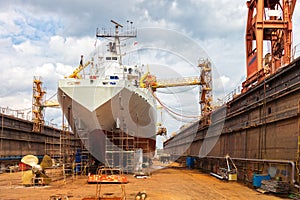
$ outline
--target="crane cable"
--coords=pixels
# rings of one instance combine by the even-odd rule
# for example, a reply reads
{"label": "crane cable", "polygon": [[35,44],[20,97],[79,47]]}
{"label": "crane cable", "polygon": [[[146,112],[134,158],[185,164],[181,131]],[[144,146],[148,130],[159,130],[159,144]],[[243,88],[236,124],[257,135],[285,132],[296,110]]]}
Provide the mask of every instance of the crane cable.
{"label": "crane cable", "polygon": [[189,116],[180,114],[174,111],[169,108],[163,103],[161,101],[155,94],[151,88],[149,88],[150,91],[154,97],[159,103],[167,112],[171,113],[180,117],[188,118],[192,118],[194,119],[196,118],[198,119],[202,116]]}
{"label": "crane cable", "polygon": [[[188,86],[190,87],[184,90],[176,91],[176,93],[182,93],[186,92],[190,90],[192,90],[198,86]],[[157,91],[159,90],[155,91],[158,93],[167,94],[171,94],[175,93],[173,91],[167,92],[169,91],[163,91],[161,90]]]}
{"label": "crane cable", "polygon": [[182,118],[177,117],[179,116],[176,116],[173,114],[167,111],[169,114],[169,116],[178,121],[185,122],[185,123],[189,123],[193,121],[195,121],[190,119],[190,120],[180,117]]}
{"label": "crane cable", "polygon": [[57,91],[56,93],[46,100],[47,101],[51,100],[53,97],[57,95]]}

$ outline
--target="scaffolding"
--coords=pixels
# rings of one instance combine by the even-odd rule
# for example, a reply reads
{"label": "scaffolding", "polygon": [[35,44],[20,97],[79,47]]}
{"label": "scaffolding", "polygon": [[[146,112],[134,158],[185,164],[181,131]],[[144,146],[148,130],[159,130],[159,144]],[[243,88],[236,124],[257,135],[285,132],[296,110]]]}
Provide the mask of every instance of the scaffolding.
{"label": "scaffolding", "polygon": [[137,175],[142,175],[142,176],[146,175],[150,175],[150,167],[151,163],[150,159],[152,156],[151,154],[149,140],[141,138],[137,138],[135,142],[136,150],[135,148],[134,162],[134,166],[135,166],[134,170],[134,174]]}
{"label": "scaffolding", "polygon": [[[78,134],[76,134],[76,140],[81,142],[81,144],[80,149],[76,149],[75,164],[76,167],[74,172],[79,173],[80,171],[81,175],[85,175],[89,172],[88,168],[91,167],[92,163],[91,160],[92,162],[91,156],[89,151],[88,151],[90,147],[90,144],[88,136],[88,132],[84,130],[78,130]],[[80,138],[79,136],[80,134]]]}
{"label": "scaffolding", "polygon": [[[61,145],[60,141],[60,137],[47,137],[45,141],[45,155],[47,155],[49,156],[54,160],[53,165],[57,166],[58,162],[60,159],[60,145]],[[51,176],[51,180],[53,181],[62,179],[63,172],[61,168],[54,168],[47,170],[47,173],[50,178]]]}
{"label": "scaffolding", "polygon": [[56,162],[60,160],[60,137],[55,137],[51,136],[53,137],[47,137],[45,141],[45,154],[50,156],[51,158],[56,160]]}
{"label": "scaffolding", "polygon": [[33,85],[33,89],[32,108],[32,114],[33,128],[33,132],[35,132],[39,133],[43,132],[44,122],[44,113],[43,109],[44,97],[46,92],[45,91],[42,87],[42,84],[41,77],[37,76],[34,76]]}
{"label": "scaffolding", "polygon": [[118,167],[122,168],[125,173],[132,173],[134,169],[134,158],[135,142],[134,137],[127,134],[120,130],[121,131],[115,132],[107,132],[106,135],[105,155],[107,168],[108,167]]}
{"label": "scaffolding", "polygon": [[50,174],[51,177],[56,177],[53,179],[59,179],[63,178],[66,182],[67,177],[72,175],[73,176],[74,169],[73,162],[74,155],[74,151],[72,149],[76,146],[75,142],[73,145],[71,137],[71,132],[65,129],[61,129],[59,137],[47,137],[45,141],[45,155],[49,155],[51,158],[55,160],[54,164],[58,167],[57,170],[53,170],[51,171],[55,172]]}
{"label": "scaffolding", "polygon": [[112,167],[118,167],[123,169],[124,173],[133,173],[136,175],[150,175],[150,168],[151,162],[150,160],[152,156],[150,150],[150,145],[148,139],[143,139],[131,136],[123,132],[120,134],[112,133],[111,136],[107,137],[106,148],[106,162],[107,166]]}
{"label": "scaffolding", "polygon": [[71,133],[68,129],[68,128],[63,126],[63,129],[61,130],[60,139],[60,162],[63,168],[63,173],[64,179],[66,182],[66,177],[71,176],[73,177],[74,176],[75,168],[74,164],[75,162],[75,156],[73,148],[71,142]]}
{"label": "scaffolding", "polygon": [[84,141],[85,138],[78,138],[78,134],[74,134],[65,127],[60,131],[60,135],[55,137],[50,137],[50,136],[45,139],[45,151],[44,149],[45,154],[50,156],[51,158],[55,160],[55,170],[50,171],[51,179],[53,176],[55,180],[63,179],[66,183],[68,177],[72,177],[72,179],[75,179],[77,175],[87,175],[86,167],[88,166],[90,159],[90,154],[84,145],[88,144]]}

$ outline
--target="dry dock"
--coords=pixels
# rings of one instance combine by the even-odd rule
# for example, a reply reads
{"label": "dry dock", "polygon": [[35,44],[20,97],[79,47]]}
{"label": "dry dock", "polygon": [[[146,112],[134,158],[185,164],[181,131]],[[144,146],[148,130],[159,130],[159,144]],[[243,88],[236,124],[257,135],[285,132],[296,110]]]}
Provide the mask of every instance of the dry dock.
{"label": "dry dock", "polygon": [[[268,194],[262,194],[240,183],[234,182],[225,182],[215,178],[207,174],[202,173],[197,170],[189,170],[185,168],[165,168],[154,171],[151,177],[146,179],[137,179],[130,175],[126,175],[129,181],[129,183],[125,185],[126,197],[127,200],[133,200],[138,192],[145,191],[148,195],[147,200],[201,200],[226,199],[235,200],[248,199],[275,200],[281,198]],[[96,184],[87,184],[87,176],[78,176],[73,179],[68,179],[67,182],[61,181],[52,182],[48,187],[25,187],[21,186],[21,172],[17,173],[7,174],[0,174],[0,200],[24,200],[43,199],[47,200],[52,195],[68,196],[68,199],[73,200],[79,200],[85,197],[95,196],[96,192]],[[118,185],[105,185],[111,191],[118,193],[120,190]]]}
{"label": "dry dock", "polygon": [[166,152],[174,156],[194,156],[195,158],[204,157],[199,159],[199,167],[210,172],[216,172],[219,167],[224,166],[224,157],[227,153],[233,158],[238,169],[238,179],[243,180],[248,174],[259,173],[269,173],[268,170],[274,167],[276,172],[276,176],[282,177],[283,181],[288,181],[292,187],[298,187],[295,183],[299,183],[300,178],[298,168],[300,157],[300,133],[299,128],[300,120],[300,106],[299,102],[300,96],[300,58],[297,58],[290,64],[281,69],[276,73],[242,94],[232,95],[232,99],[221,107],[214,110],[208,118],[203,118],[189,126],[180,130],[177,135],[164,142],[164,148]]}
{"label": "dry dock", "polygon": [[32,154],[42,158],[46,154],[50,155],[53,158],[59,159],[66,153],[70,154],[74,152],[76,148],[80,148],[80,141],[75,134],[72,134],[66,131],[63,131],[57,128],[48,126],[44,126],[41,132],[33,132],[33,122],[4,113],[1,109],[0,118],[0,164],[4,165],[13,164],[13,163],[18,164],[23,156],[28,154]]}

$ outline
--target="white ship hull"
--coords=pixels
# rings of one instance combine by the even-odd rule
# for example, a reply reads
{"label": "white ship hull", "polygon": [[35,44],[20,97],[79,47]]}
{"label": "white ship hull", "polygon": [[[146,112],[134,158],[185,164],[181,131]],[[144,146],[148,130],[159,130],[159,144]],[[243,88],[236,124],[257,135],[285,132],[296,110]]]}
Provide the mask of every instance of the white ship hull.
{"label": "white ship hull", "polygon": [[156,102],[151,92],[146,89],[136,87],[128,80],[113,80],[108,81],[104,79],[63,79],[59,81],[58,92],[58,99],[70,126],[78,133],[81,138],[88,138],[88,149],[99,161],[105,161],[105,143],[107,133],[117,134],[123,132],[130,137],[134,137],[137,140],[149,141],[147,146],[138,146],[148,153],[155,151],[156,117]]}

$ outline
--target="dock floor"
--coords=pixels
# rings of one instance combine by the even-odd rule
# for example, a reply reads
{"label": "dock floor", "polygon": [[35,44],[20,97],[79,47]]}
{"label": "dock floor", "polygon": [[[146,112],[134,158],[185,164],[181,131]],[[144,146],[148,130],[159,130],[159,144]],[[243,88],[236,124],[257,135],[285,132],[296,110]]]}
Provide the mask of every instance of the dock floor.
{"label": "dock floor", "polygon": [[[142,179],[137,179],[131,175],[126,175],[130,183],[125,184],[126,198],[128,200],[134,200],[137,193],[144,191],[147,195],[147,200],[205,200],[225,199],[236,200],[246,200],[250,199],[271,200],[281,199],[281,198],[268,194],[263,194],[240,183],[234,182],[225,182],[218,179],[207,174],[202,173],[197,170],[189,170],[185,168],[169,168],[171,167],[157,170],[148,178]],[[67,196],[71,200],[80,200],[85,197],[93,197],[96,193],[96,184],[87,184],[87,176],[78,176],[72,179],[68,179],[67,182],[61,181],[57,181],[53,182],[48,186],[23,187],[21,184],[21,172],[14,173],[0,174],[0,200],[24,200],[43,199],[48,200],[50,196],[57,195],[62,197]],[[117,193],[120,192],[120,185],[104,185],[101,187]]]}

